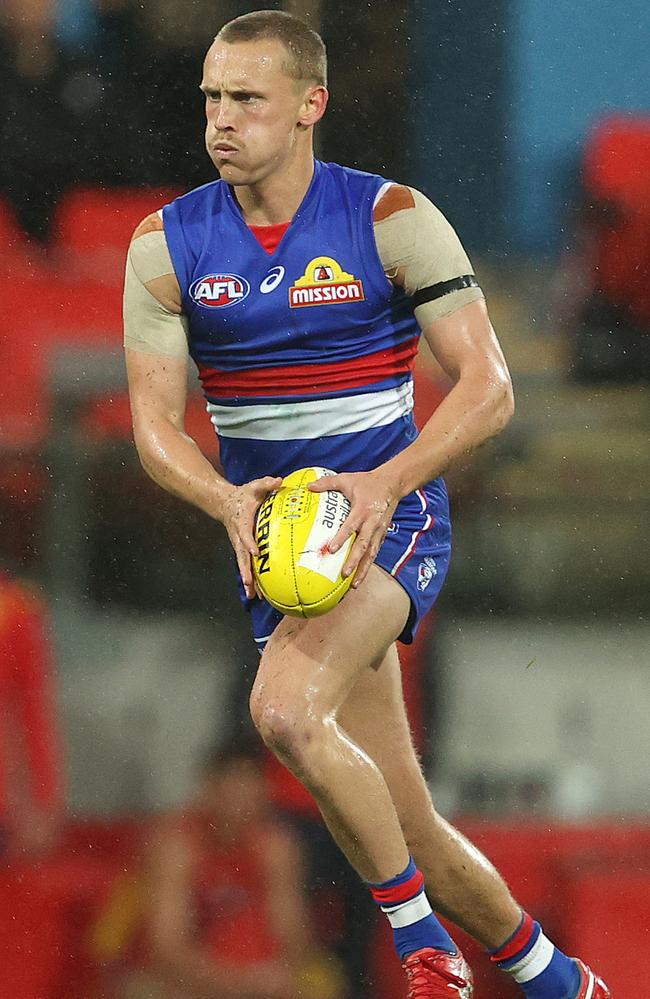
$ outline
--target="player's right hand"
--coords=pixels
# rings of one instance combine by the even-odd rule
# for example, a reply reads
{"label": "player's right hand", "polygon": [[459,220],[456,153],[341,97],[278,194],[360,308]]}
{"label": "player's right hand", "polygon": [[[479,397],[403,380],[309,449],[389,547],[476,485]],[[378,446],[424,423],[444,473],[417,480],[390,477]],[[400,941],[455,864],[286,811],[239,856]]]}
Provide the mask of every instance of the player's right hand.
{"label": "player's right hand", "polygon": [[251,558],[259,554],[254,535],[254,525],[256,512],[263,501],[271,492],[279,488],[282,482],[280,477],[267,476],[239,486],[232,486],[223,503],[221,518],[227,531],[236,556],[239,570],[247,598],[252,599],[256,595]]}

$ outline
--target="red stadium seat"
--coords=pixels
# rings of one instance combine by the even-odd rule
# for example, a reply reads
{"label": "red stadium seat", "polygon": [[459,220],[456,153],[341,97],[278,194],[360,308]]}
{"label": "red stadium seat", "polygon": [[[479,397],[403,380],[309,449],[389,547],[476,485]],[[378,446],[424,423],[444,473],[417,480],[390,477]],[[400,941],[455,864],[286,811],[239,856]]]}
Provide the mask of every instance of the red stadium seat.
{"label": "red stadium seat", "polygon": [[123,280],[125,255],[133,230],[144,217],[160,208],[182,192],[163,189],[80,188],[72,191],[63,197],[56,212],[54,229],[56,236],[55,250],[67,272],[75,273],[79,278],[88,279],[121,289]]}
{"label": "red stadium seat", "polygon": [[0,197],[0,251],[4,254],[7,249],[27,242],[27,237],[22,229],[12,206],[6,199]]}
{"label": "red stadium seat", "polygon": [[56,214],[55,225],[59,244],[68,248],[84,252],[101,250],[110,247],[125,252],[134,229],[142,219],[176,197],[182,192],[164,189],[83,188],[74,190],[62,198]]}
{"label": "red stadium seat", "polygon": [[602,200],[612,200],[632,206],[648,206],[650,199],[650,115],[625,116],[613,115],[599,121],[588,138],[584,155],[584,178],[586,187],[591,194]]}
{"label": "red stadium seat", "polygon": [[89,281],[78,282],[59,278],[51,271],[28,272],[23,269],[18,276],[0,278],[0,294],[5,326],[0,342],[0,444],[25,447],[36,444],[46,437],[49,411],[49,368],[51,355],[59,346],[74,344],[80,348],[121,349],[121,294],[119,289]]}
{"label": "red stadium seat", "polygon": [[597,124],[586,143],[583,164],[583,177],[587,199],[610,206],[615,213],[611,223],[602,226],[596,249],[595,268],[595,287],[612,303],[627,306],[643,328],[650,329],[650,294],[647,275],[650,264],[650,116],[609,116]]}
{"label": "red stadium seat", "polygon": [[579,955],[601,974],[610,987],[614,996],[627,996],[644,995],[650,952],[650,926],[648,920],[648,902],[650,898],[650,867],[646,861],[645,870],[630,864],[621,870],[620,861],[617,870],[606,869],[574,872],[568,879],[563,896],[566,919],[564,930],[564,943],[570,953]]}
{"label": "red stadium seat", "polygon": [[21,227],[13,208],[8,201],[0,197],[0,277],[12,276],[19,273],[25,268],[29,268],[30,257],[34,255],[35,251],[27,236]]}

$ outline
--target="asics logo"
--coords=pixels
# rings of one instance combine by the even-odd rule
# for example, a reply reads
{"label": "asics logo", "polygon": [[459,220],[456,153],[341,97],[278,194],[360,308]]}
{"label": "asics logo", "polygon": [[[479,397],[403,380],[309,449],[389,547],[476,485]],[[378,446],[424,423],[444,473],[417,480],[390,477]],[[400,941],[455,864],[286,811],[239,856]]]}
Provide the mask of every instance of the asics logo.
{"label": "asics logo", "polygon": [[272,268],[261,283],[259,289],[262,294],[267,294],[273,291],[282,281],[285,275],[285,267],[280,265]]}

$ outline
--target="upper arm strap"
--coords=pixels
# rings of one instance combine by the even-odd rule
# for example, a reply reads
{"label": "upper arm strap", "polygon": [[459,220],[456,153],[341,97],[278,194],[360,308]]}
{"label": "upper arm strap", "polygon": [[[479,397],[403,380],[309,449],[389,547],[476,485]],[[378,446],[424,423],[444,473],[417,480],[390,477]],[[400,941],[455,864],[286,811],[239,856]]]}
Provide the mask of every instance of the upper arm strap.
{"label": "upper arm strap", "polygon": [[420,306],[444,297],[454,292],[470,288],[479,288],[478,282],[473,274],[467,274],[461,276],[437,283],[420,289],[413,294],[413,302],[416,309]]}
{"label": "upper arm strap", "polygon": [[374,229],[379,255],[387,276],[402,286],[407,293],[413,297],[416,317],[422,327],[468,303],[483,297],[468,257],[455,231],[445,217],[425,195],[415,189],[393,184],[377,202],[374,211]]}

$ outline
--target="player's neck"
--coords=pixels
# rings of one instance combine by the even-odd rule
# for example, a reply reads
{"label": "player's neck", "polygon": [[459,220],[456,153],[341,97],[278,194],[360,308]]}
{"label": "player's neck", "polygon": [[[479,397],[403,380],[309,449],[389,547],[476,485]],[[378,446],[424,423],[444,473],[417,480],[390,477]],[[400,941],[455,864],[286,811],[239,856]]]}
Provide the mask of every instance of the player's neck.
{"label": "player's neck", "polygon": [[313,152],[308,155],[297,158],[288,168],[273,174],[256,184],[238,186],[235,190],[235,194],[247,225],[256,226],[273,225],[290,222],[301,204],[312,180],[314,169]]}

